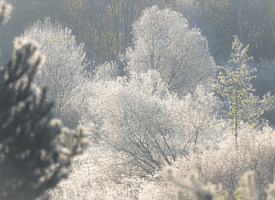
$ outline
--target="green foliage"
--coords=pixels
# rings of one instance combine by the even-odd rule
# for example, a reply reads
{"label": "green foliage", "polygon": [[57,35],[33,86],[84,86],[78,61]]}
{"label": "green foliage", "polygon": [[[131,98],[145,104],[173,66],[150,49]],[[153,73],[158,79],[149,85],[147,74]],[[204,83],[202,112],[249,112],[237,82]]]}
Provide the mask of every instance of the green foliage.
{"label": "green foliage", "polygon": [[237,130],[239,126],[241,121],[247,122],[253,126],[256,126],[258,123],[258,117],[263,114],[268,109],[262,106],[262,101],[256,96],[254,96],[255,88],[254,90],[251,83],[251,79],[255,77],[251,75],[252,72],[256,72],[256,69],[249,69],[247,61],[253,58],[251,57],[247,57],[248,46],[244,48],[243,45],[237,37],[235,36],[234,42],[232,44],[232,48],[233,52],[231,55],[231,60],[229,60],[229,63],[233,63],[234,67],[229,67],[227,66],[218,68],[221,70],[218,76],[218,83],[215,87],[216,93],[221,95],[225,100],[225,106],[224,113],[226,118],[232,119],[233,131],[235,131],[236,143],[237,146]]}

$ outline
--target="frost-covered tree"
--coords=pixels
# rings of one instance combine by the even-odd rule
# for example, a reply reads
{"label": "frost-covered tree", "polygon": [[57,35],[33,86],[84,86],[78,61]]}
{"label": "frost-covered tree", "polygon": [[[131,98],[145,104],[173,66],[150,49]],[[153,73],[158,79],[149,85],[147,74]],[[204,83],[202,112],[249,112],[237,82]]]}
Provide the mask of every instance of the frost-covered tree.
{"label": "frost-covered tree", "polygon": [[[40,52],[37,43],[29,40],[16,38],[14,41],[14,50],[12,60],[6,65],[0,68],[0,169],[0,198],[4,200],[35,200],[44,193],[47,189],[55,187],[60,180],[66,178],[67,173],[63,172],[71,163],[72,158],[83,150],[83,134],[81,130],[71,130],[62,126],[60,121],[52,118],[51,110],[53,103],[46,101],[46,90],[42,91],[32,83],[35,76],[44,62],[45,58]],[[0,24],[6,20],[10,10],[11,6],[7,5],[1,1],[0,6]],[[61,149],[58,142],[66,142],[67,149]]]}
{"label": "frost-covered tree", "polygon": [[116,62],[105,62],[105,63],[96,67],[95,68],[92,78],[93,81],[95,82],[108,81],[115,80],[117,78],[118,74],[118,68],[119,68]]}
{"label": "frost-covered tree", "polygon": [[232,44],[233,53],[231,55],[231,59],[228,63],[232,63],[236,66],[229,67],[227,66],[219,68],[222,70],[219,74],[218,79],[218,84],[215,86],[216,92],[225,98],[225,108],[224,112],[226,117],[232,120],[233,130],[235,132],[236,146],[237,147],[238,128],[242,120],[249,123],[253,126],[255,126],[257,122],[259,116],[263,114],[266,108],[262,106],[262,102],[259,97],[254,95],[255,90],[250,81],[256,76],[252,76],[251,73],[256,72],[256,69],[249,69],[247,62],[252,57],[247,57],[248,46],[244,48],[243,45],[237,37],[235,36],[234,42]]}
{"label": "frost-covered tree", "polygon": [[[185,126],[185,131],[187,131],[192,135],[192,139],[194,142],[195,146],[203,144],[206,146],[214,146],[215,141],[219,140],[226,131],[220,123],[223,123],[219,117],[219,111],[222,105],[222,103],[215,95],[213,91],[203,85],[198,85],[196,89],[193,94],[188,94],[184,96],[182,102],[186,105],[181,107],[183,119]],[[223,129],[224,133],[216,134],[219,132],[218,129]]]}
{"label": "frost-covered tree", "polygon": [[35,79],[35,83],[39,86],[48,86],[47,99],[55,102],[55,114],[57,118],[62,118],[67,125],[71,126],[75,126],[75,125],[79,119],[77,107],[78,107],[82,100],[78,93],[84,83],[85,79],[83,73],[85,69],[85,57],[84,46],[83,44],[77,45],[76,42],[75,37],[71,35],[71,30],[62,28],[58,22],[52,23],[49,18],[46,18],[44,22],[38,21],[26,29],[22,35],[22,38],[29,38],[36,41],[40,44],[42,53],[47,57],[43,68]]}
{"label": "frost-covered tree", "polygon": [[194,147],[201,145],[211,146],[218,137],[221,130],[216,119],[219,102],[216,97],[203,86],[198,87],[193,95],[189,94],[181,99],[175,95],[169,94],[168,85],[161,79],[161,75],[156,71],[148,70],[148,73],[138,73],[132,72],[129,78],[120,77],[116,80],[107,81],[97,85],[97,89],[94,89],[94,95],[90,98],[89,115],[85,117],[84,125],[88,131],[96,134],[97,141],[125,155],[123,158],[126,165],[130,166],[134,172],[152,173],[166,164],[170,165],[177,157],[185,155]]}
{"label": "frost-covered tree", "polygon": [[202,35],[206,37],[207,39],[209,50],[211,54],[214,58],[217,63],[219,62],[219,57],[215,55],[219,55],[221,52],[221,47],[217,43],[218,34],[214,31],[217,30],[207,23],[205,23],[205,15],[209,14],[201,7],[199,5],[198,0],[176,0],[171,3],[171,9],[181,14],[185,18],[186,18],[189,23],[189,27],[191,28],[195,27],[199,29],[200,30]]}
{"label": "frost-covered tree", "polygon": [[162,79],[168,84],[169,90],[174,91],[180,94],[186,94],[189,92],[193,92],[198,84],[206,84],[213,74],[215,65],[213,59],[208,50],[206,38],[202,36],[199,30],[195,28],[189,29],[187,20],[180,14],[169,9],[160,10],[157,6],[151,8],[144,11],[142,15],[133,25],[133,47],[128,49],[127,49],[125,57],[128,65],[128,69],[137,72],[145,72],[149,69],[157,70],[161,75]]}

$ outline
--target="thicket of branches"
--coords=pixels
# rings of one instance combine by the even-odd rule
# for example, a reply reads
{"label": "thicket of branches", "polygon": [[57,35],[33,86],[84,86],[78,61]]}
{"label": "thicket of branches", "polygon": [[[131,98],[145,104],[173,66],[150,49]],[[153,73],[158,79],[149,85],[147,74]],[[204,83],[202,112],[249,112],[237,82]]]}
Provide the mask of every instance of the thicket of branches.
{"label": "thicket of branches", "polygon": [[[135,23],[131,12],[123,19],[124,29],[118,25],[94,34],[98,41],[95,55],[105,52],[99,60],[106,56],[115,60],[94,67],[93,71],[89,71],[83,45],[78,45],[71,31],[57,22],[53,23],[47,17],[44,22],[36,21],[26,28],[20,38],[15,39],[12,60],[0,69],[0,151],[1,199],[49,199],[53,200],[86,199],[137,199],[141,200],[154,199],[168,200],[181,199],[274,199],[274,170],[275,155],[273,122],[275,105],[273,93],[273,63],[266,59],[256,64],[248,55],[258,55],[256,50],[267,51],[261,34],[266,34],[266,28],[257,28],[257,25],[268,24],[269,20],[254,21],[250,19],[251,13],[244,7],[249,5],[257,16],[262,16],[261,9],[257,9],[258,2],[254,1],[238,3],[239,7],[233,7],[234,0],[218,1],[193,1],[179,0],[171,4],[171,8],[161,9],[157,6],[145,9]],[[220,26],[229,26],[223,18],[218,20],[215,16],[228,16],[230,12],[237,13],[239,33],[223,45]],[[106,4],[102,9],[111,9],[111,15],[116,25],[121,24],[119,10],[124,6],[123,13],[137,4],[131,0],[125,1],[107,1],[94,7]],[[89,10],[95,1],[62,1],[63,9],[72,8],[70,13],[73,26],[78,27],[83,23],[73,14],[77,6],[79,10]],[[217,66],[212,55],[216,58],[215,49],[216,45],[223,58],[230,57],[229,62],[220,59],[221,66]],[[75,131],[64,127],[59,120],[52,119],[52,115],[63,118],[69,126],[81,125]],[[3,22],[7,19],[10,6],[1,3],[2,12],[0,18]],[[91,143],[87,151],[77,157],[85,147],[81,129],[87,133],[86,137]],[[88,23],[89,29],[93,26],[97,27],[107,22],[110,16],[105,16],[99,24]],[[133,23],[132,35],[129,35],[129,22]],[[255,29],[249,29],[243,24],[252,24]],[[259,91],[266,84],[270,90]],[[247,30],[251,37],[244,41]],[[260,35],[255,41],[250,34]],[[236,21],[234,17],[228,19],[230,23]],[[242,40],[245,44],[252,42],[251,47],[243,45]],[[48,92],[39,89],[48,86]],[[165,7],[168,1],[159,2]],[[128,38],[121,42],[122,35]],[[128,46],[130,37],[133,45]],[[55,108],[52,103],[47,103],[55,100]],[[265,2],[261,8],[269,4]]]}
{"label": "thicket of branches", "polygon": [[34,83],[40,87],[47,87],[47,97],[48,101],[55,101],[54,113],[54,117],[60,118],[65,124],[71,128],[76,126],[80,118],[80,114],[79,105],[81,96],[78,95],[78,91],[82,88],[87,80],[85,77],[87,62],[85,57],[84,44],[77,45],[76,43],[75,36],[71,35],[71,30],[62,28],[61,24],[57,22],[51,24],[50,18],[45,18],[44,22],[37,21],[25,29],[24,33],[21,36],[22,39],[27,38],[36,41],[40,46],[40,50],[47,58],[39,72],[34,79]]}

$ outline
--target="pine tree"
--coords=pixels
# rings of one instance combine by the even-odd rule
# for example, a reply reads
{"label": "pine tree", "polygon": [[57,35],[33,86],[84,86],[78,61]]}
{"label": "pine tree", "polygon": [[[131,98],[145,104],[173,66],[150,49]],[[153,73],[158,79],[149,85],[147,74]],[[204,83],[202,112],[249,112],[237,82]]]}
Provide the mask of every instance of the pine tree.
{"label": "pine tree", "polygon": [[[52,119],[51,110],[53,104],[45,101],[46,90],[42,91],[32,83],[35,75],[44,62],[44,57],[40,52],[37,44],[24,38],[24,40],[17,38],[14,42],[14,50],[12,60],[5,66],[0,68],[0,167],[0,199],[5,200],[30,200],[35,199],[44,194],[47,189],[55,187],[60,180],[67,177],[64,169],[70,166],[72,157],[79,154],[84,149],[83,134],[81,130],[70,130],[62,126],[60,121]],[[7,19],[11,6],[2,2],[0,5],[0,24]],[[66,142],[67,146],[66,150],[60,147],[60,142]]]}

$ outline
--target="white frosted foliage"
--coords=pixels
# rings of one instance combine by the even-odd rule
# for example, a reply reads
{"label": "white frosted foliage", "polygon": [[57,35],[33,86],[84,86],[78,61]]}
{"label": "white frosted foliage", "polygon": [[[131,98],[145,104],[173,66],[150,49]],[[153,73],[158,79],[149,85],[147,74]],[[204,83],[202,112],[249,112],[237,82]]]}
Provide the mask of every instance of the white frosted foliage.
{"label": "white frosted foliage", "polygon": [[72,112],[72,110],[77,109],[81,101],[79,94],[78,96],[79,91],[85,80],[83,73],[85,66],[85,57],[84,46],[83,44],[77,45],[74,36],[71,35],[71,31],[67,28],[63,29],[59,23],[51,23],[50,19],[46,18],[44,22],[38,21],[36,22],[25,30],[21,37],[24,38],[29,38],[36,41],[40,45],[41,51],[46,57],[46,60],[43,67],[35,80],[36,84],[40,86],[46,86],[48,89],[47,98],[55,102],[56,117],[60,117],[64,120],[69,120],[78,114]]}
{"label": "white frosted foliage", "polygon": [[145,72],[149,69],[153,69],[159,71],[163,80],[168,84],[170,90],[183,94],[187,94],[189,92],[193,92],[198,84],[206,84],[213,74],[215,64],[208,50],[208,46],[206,38],[202,36],[199,30],[195,28],[189,29],[187,20],[180,14],[169,9],[161,10],[156,6],[144,11],[142,15],[133,25],[133,47],[128,49],[125,56],[128,62],[128,69],[138,72]]}
{"label": "white frosted foliage", "polygon": [[176,95],[170,94],[166,83],[162,81],[159,72],[150,70],[146,73],[132,73],[130,78],[118,78],[117,80],[107,81],[97,85],[97,91],[94,89],[94,94],[90,101],[89,111],[90,115],[85,118],[84,126],[91,134],[95,134],[106,144],[118,152],[122,152],[126,157],[128,164],[132,166],[134,171],[142,171],[147,173],[151,173],[165,164],[171,164],[178,157],[185,155],[192,149],[202,145],[207,146],[213,146],[215,142],[220,136],[221,128],[217,119],[217,110],[219,103],[213,92],[208,91],[204,86],[199,86],[193,95],[189,94],[180,100]]}

